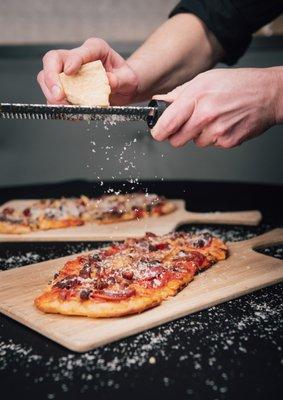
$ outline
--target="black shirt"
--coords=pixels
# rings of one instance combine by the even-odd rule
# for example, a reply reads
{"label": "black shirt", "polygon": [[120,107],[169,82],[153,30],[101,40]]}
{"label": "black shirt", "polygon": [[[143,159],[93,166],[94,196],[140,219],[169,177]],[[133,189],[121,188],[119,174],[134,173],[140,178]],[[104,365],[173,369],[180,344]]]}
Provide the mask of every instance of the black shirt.
{"label": "black shirt", "polygon": [[199,17],[218,40],[224,49],[225,55],[222,61],[230,65],[236,62],[240,56],[242,56],[250,42],[254,32],[278,16],[283,12],[283,0],[182,0],[171,13],[170,17],[180,13],[192,13]]}

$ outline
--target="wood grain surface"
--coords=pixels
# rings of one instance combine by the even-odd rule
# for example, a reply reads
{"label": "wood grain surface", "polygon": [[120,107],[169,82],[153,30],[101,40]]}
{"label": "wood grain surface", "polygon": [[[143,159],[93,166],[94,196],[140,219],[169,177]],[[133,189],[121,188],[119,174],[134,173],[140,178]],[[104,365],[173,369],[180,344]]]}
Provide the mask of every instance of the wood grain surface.
{"label": "wood grain surface", "polygon": [[[114,224],[99,225],[94,223],[81,226],[61,229],[54,229],[46,231],[37,231],[26,234],[0,234],[0,242],[41,241],[90,241],[113,240],[123,240],[129,237],[141,237],[147,232],[152,232],[159,235],[169,233],[181,225],[190,223],[209,224],[254,225],[258,225],[262,218],[261,213],[256,210],[232,212],[219,212],[199,213],[187,211],[183,200],[172,200],[176,205],[176,211],[168,215],[158,217],[152,217]],[[35,200],[12,200],[1,207],[0,209],[7,207],[16,207],[25,208],[31,205]]]}
{"label": "wood grain surface", "polygon": [[98,319],[93,319],[85,317],[72,317],[42,313],[33,306],[33,300],[44,288],[55,272],[63,266],[64,262],[74,256],[65,257],[58,259],[0,272],[0,312],[12,318],[73,351],[83,352],[113,341],[126,337],[209,307],[243,295],[266,286],[274,284],[283,280],[283,261],[255,252],[254,248],[283,243],[283,229],[276,229],[247,241],[228,243],[230,256],[227,260],[220,262],[208,270],[196,276],[195,280],[176,296],[165,301],[159,306],[138,315],[120,318]]}

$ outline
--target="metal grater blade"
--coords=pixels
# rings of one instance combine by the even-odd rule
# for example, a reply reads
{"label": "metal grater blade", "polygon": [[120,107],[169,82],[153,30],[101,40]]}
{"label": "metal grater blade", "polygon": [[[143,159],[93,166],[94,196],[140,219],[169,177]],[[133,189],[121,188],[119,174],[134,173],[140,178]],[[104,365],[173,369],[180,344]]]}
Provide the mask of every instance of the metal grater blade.
{"label": "metal grater blade", "polygon": [[117,106],[101,107],[84,107],[72,105],[54,105],[32,104],[6,103],[0,103],[0,118],[5,119],[18,119],[47,120],[51,119],[60,120],[83,120],[90,121],[92,120],[108,122],[120,122],[129,121],[146,120],[149,114],[155,111],[154,107]]}

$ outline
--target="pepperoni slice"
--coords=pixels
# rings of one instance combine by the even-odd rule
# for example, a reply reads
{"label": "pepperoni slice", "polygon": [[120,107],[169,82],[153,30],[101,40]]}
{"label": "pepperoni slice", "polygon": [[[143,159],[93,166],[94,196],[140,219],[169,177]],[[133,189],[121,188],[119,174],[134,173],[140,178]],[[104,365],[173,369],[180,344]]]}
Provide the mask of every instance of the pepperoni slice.
{"label": "pepperoni slice", "polygon": [[148,268],[144,273],[144,278],[142,278],[146,280],[150,280],[154,279],[159,276],[166,271],[165,270],[162,266],[150,266],[150,264]]}
{"label": "pepperoni slice", "polygon": [[149,251],[153,251],[164,250],[168,248],[169,246],[169,244],[167,243],[160,243],[156,244],[150,244],[149,247]]}
{"label": "pepperoni slice", "polygon": [[208,261],[206,257],[202,254],[196,251],[191,251],[187,253],[186,254],[186,255],[181,257],[175,261],[174,266],[178,269],[187,269],[196,274],[196,270],[200,270],[206,267],[208,263]]}
{"label": "pepperoni slice", "polygon": [[113,245],[113,246],[110,247],[103,251],[101,255],[103,257],[107,257],[117,254],[119,252],[119,248],[118,247]]}
{"label": "pepperoni slice", "polygon": [[65,289],[69,290],[75,287],[79,283],[78,278],[76,275],[70,275],[55,283],[54,287],[58,287],[60,289]]}
{"label": "pepperoni slice", "polygon": [[79,272],[83,266],[87,261],[87,257],[83,256],[79,256],[81,257],[78,257],[73,260],[67,261],[63,270],[65,276],[76,274],[79,274]]}
{"label": "pepperoni slice", "polygon": [[132,280],[134,276],[134,275],[133,271],[128,270],[130,271],[125,270],[127,271],[123,271],[122,273],[122,277],[127,280]]}
{"label": "pepperoni slice", "polygon": [[87,261],[88,263],[89,257],[87,256],[78,256],[80,257],[76,257],[78,258],[76,259],[79,264],[82,265],[84,265]]}
{"label": "pepperoni slice", "polygon": [[137,208],[135,210],[134,208],[135,217],[138,218],[142,218],[146,215],[145,214],[144,210]]}
{"label": "pepperoni slice", "polygon": [[147,288],[160,288],[164,286],[169,280],[174,279],[174,275],[175,274],[170,271],[166,271],[163,267],[161,273],[157,273],[157,270],[155,275],[150,276],[138,281],[138,284],[143,286]]}
{"label": "pepperoni slice", "polygon": [[156,213],[161,216],[162,215],[164,215],[163,206],[164,206],[164,202],[160,202],[159,204],[155,205],[154,204],[153,211]]}
{"label": "pepperoni slice", "polygon": [[205,263],[206,257],[201,253],[196,251],[192,251],[188,253],[185,258],[187,259],[185,260],[193,261],[197,266],[199,268]]}
{"label": "pepperoni slice", "polygon": [[134,296],[136,293],[135,289],[129,288],[128,289],[114,290],[116,291],[109,290],[97,291],[93,293],[91,297],[94,298],[111,301],[119,301],[127,299],[130,297]]}
{"label": "pepperoni slice", "polygon": [[15,209],[11,207],[7,207],[3,209],[2,212],[4,215],[10,215],[14,213]]}
{"label": "pepperoni slice", "polygon": [[151,238],[157,237],[157,235],[151,232],[146,232],[145,237],[146,238],[148,238],[153,237]]}
{"label": "pepperoni slice", "polygon": [[173,271],[175,272],[179,272],[186,271],[194,275],[195,275],[198,269],[198,268],[195,263],[191,260],[190,260],[183,258],[179,260],[176,260],[173,264]]}
{"label": "pepperoni slice", "polygon": [[30,217],[31,215],[31,209],[29,208],[27,208],[23,210],[23,215],[26,217]]}

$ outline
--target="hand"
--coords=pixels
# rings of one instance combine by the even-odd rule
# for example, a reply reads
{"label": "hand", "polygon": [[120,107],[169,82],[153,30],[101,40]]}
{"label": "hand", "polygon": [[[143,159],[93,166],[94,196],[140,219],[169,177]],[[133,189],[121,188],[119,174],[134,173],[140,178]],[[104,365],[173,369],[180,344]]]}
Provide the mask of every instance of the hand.
{"label": "hand", "polygon": [[161,141],[168,139],[173,147],[179,147],[192,140],[200,147],[212,145],[224,148],[231,148],[240,144],[244,141],[254,137],[262,133],[277,122],[276,109],[278,105],[278,93],[283,91],[279,84],[278,73],[279,68],[253,69],[217,69],[202,73],[195,78],[165,95],[154,96],[154,98],[167,101],[171,103],[160,118],[151,133],[156,140]]}
{"label": "hand", "polygon": [[49,104],[68,104],[60,82],[58,74],[64,71],[68,75],[72,75],[77,73],[82,64],[97,60],[101,60],[106,70],[111,88],[111,95],[110,100],[112,105],[121,105],[128,104],[134,96],[137,90],[138,84],[137,76],[124,59],[107,44],[103,39],[91,38],[84,42],[82,46],[69,50],[52,50],[46,53],[43,59],[43,70],[39,72],[37,79],[40,86]]}

